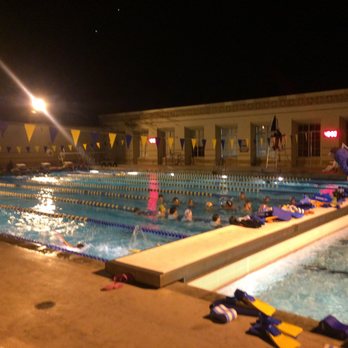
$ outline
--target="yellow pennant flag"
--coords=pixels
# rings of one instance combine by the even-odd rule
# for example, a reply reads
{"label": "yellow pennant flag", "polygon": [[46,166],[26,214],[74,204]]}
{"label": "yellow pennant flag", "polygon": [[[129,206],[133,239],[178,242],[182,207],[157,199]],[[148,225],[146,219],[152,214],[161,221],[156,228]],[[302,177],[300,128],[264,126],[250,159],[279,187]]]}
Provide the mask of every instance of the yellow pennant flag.
{"label": "yellow pennant flag", "polygon": [[72,144],[68,144],[68,147],[71,152],[72,150],[72,146],[73,148]]}
{"label": "yellow pennant flag", "polygon": [[191,138],[192,148],[195,148],[197,141],[197,139],[195,138]]}
{"label": "yellow pennant flag", "polygon": [[83,146],[83,147],[86,152],[87,147],[87,143],[84,143]]}
{"label": "yellow pennant flag", "polygon": [[141,143],[143,147],[146,145],[147,140],[147,136],[146,135],[142,135],[141,138]]}
{"label": "yellow pennant flag", "polygon": [[34,148],[36,152],[39,152],[40,148],[40,146],[36,145]]}
{"label": "yellow pennant flag", "polygon": [[234,140],[232,137],[230,140],[230,146],[232,150],[234,147]]}
{"label": "yellow pennant flag", "polygon": [[56,145],[52,145],[52,148],[53,152],[56,152]]}
{"label": "yellow pennant flag", "polygon": [[213,138],[212,141],[213,148],[215,151],[217,139],[215,138]]}
{"label": "yellow pennant flag", "polygon": [[100,148],[100,142],[96,142],[96,146],[97,146],[99,150]]}
{"label": "yellow pennant flag", "polygon": [[115,133],[109,133],[109,135],[110,147],[112,148],[116,139],[117,134]]}
{"label": "yellow pennant flag", "polygon": [[172,137],[168,137],[168,140],[167,138],[169,149],[171,150],[173,146],[174,138]]}
{"label": "yellow pennant flag", "polygon": [[17,152],[20,153],[21,153],[21,146],[16,146]]}
{"label": "yellow pennant flag", "polygon": [[124,145],[124,139],[121,140],[121,145]]}
{"label": "yellow pennant flag", "polygon": [[249,145],[249,139],[247,138],[246,137],[245,141],[247,148]]}
{"label": "yellow pennant flag", "polygon": [[73,138],[74,145],[76,148],[76,144],[77,145],[80,134],[80,130],[75,129],[71,129],[72,138]]}
{"label": "yellow pennant flag", "polygon": [[264,139],[261,137],[259,140],[260,142],[261,147],[263,144]]}
{"label": "yellow pennant flag", "polygon": [[25,129],[28,141],[29,143],[31,139],[34,131],[36,127],[36,125],[34,124],[24,124]]}

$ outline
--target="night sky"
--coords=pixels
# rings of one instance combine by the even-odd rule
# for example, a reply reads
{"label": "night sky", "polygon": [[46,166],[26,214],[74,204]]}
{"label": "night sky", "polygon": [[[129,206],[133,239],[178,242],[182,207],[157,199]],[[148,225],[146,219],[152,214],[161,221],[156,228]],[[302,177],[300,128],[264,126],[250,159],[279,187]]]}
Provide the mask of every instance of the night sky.
{"label": "night sky", "polygon": [[[312,2],[278,1],[256,3],[245,1],[153,1],[149,0],[105,1],[50,0],[22,1],[0,1],[0,59],[7,64],[33,93],[47,98],[52,113],[66,122],[94,123],[99,113],[129,111],[227,101],[342,88],[348,88],[348,20],[345,2],[323,1]],[[19,88],[0,70],[0,119],[9,119],[27,110],[27,98]]]}

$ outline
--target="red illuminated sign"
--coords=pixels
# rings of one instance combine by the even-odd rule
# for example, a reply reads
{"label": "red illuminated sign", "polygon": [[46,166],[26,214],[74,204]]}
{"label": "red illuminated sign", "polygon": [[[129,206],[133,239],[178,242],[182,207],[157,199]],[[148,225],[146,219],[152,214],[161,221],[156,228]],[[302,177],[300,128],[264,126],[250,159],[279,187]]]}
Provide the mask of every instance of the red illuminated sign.
{"label": "red illuminated sign", "polygon": [[336,130],[328,130],[324,131],[324,136],[327,138],[337,138],[338,136],[338,131]]}

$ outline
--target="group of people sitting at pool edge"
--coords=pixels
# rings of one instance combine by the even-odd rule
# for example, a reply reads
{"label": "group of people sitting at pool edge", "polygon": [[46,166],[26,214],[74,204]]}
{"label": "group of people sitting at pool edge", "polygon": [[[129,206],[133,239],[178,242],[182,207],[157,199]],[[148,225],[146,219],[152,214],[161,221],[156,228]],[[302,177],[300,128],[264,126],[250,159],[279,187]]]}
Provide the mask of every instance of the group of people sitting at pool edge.
{"label": "group of people sitting at pool edge", "polygon": [[[339,208],[339,204],[348,196],[348,192],[345,188],[339,187],[329,193],[325,192],[316,194],[310,198],[306,196],[298,202],[292,196],[288,202],[278,207],[270,205],[270,197],[266,195],[256,211],[253,210],[252,203],[247,197],[245,192],[240,192],[239,197],[235,200],[228,196],[222,196],[217,205],[210,201],[205,202],[205,211],[212,213],[209,223],[212,228],[218,228],[224,226],[220,215],[221,210],[231,212],[228,223],[252,228],[260,227],[267,222],[271,222],[276,220],[287,221],[293,218],[299,218],[307,214],[313,214],[313,208],[318,206]],[[205,219],[194,218],[193,215],[195,204],[192,198],[188,200],[182,216],[179,215],[179,207],[183,204],[177,196],[172,199],[170,207],[167,207],[163,194],[159,194],[157,204],[158,208],[157,217],[184,222],[201,221],[208,221]]]}

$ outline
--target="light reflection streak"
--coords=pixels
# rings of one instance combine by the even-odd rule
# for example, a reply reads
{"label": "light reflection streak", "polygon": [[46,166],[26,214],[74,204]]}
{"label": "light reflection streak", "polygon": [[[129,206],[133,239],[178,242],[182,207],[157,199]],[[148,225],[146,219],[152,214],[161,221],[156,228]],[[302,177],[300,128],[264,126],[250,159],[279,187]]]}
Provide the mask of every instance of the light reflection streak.
{"label": "light reflection streak", "polygon": [[[36,98],[29,90],[24,84],[6,64],[0,59],[0,66],[3,70],[16,84],[30,99],[31,101],[36,99]],[[48,110],[44,109],[42,112],[55,126],[66,139],[69,143],[74,144],[73,138],[72,137],[60,124]],[[82,148],[78,147],[76,147],[77,152],[79,153],[82,158],[83,158],[89,163],[93,162],[91,158],[84,152]]]}

